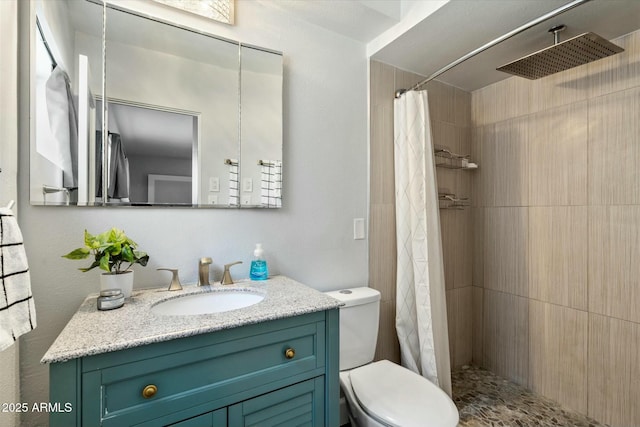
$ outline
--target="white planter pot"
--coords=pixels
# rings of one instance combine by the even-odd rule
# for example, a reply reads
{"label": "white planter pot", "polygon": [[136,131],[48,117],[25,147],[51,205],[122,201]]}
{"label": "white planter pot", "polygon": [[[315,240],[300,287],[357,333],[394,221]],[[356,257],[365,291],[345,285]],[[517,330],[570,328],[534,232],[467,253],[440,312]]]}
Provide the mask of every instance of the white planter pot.
{"label": "white planter pot", "polygon": [[132,270],[130,270],[120,274],[106,273],[101,273],[100,280],[101,290],[112,289],[120,289],[122,292],[125,298],[129,298],[131,296],[133,285],[134,279],[134,275]]}

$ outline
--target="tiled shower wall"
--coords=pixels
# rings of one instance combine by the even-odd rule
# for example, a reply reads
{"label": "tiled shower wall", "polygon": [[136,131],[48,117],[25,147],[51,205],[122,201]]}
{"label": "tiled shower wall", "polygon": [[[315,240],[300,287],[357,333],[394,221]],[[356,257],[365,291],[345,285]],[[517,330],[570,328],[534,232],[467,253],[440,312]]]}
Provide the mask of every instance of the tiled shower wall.
{"label": "tiled shower wall", "polygon": [[[370,191],[369,268],[370,286],[380,291],[382,295],[380,326],[376,359],[400,360],[399,349],[395,327],[395,296],[396,264],[393,129],[393,102],[396,89],[405,89],[425,78],[378,62],[370,61],[370,113],[371,117],[370,158]],[[443,244],[451,363],[453,367],[470,363],[472,356],[472,258],[473,242],[471,208],[463,210],[440,210]],[[434,81],[427,85],[434,143],[447,146],[452,152],[470,153],[471,129],[471,95],[459,89]],[[470,197],[472,172],[437,168],[439,188],[444,188],[460,197]]]}
{"label": "tiled shower wall", "polygon": [[514,77],[472,92],[472,154],[480,166],[473,178],[474,207],[473,212],[474,247],[473,291],[474,315],[473,362],[611,426],[640,426],[640,259],[640,31],[613,41],[625,49],[624,53],[535,81]]}

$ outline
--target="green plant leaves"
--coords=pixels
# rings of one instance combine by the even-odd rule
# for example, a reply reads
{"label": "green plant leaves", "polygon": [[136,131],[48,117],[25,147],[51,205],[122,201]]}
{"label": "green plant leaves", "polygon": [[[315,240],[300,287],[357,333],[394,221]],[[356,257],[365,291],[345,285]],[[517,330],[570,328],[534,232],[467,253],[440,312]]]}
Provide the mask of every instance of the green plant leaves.
{"label": "green plant leaves", "polygon": [[76,260],[81,259],[85,259],[90,255],[90,251],[86,248],[78,248],[74,250],[67,254],[62,256],[63,257],[69,259]]}
{"label": "green plant leaves", "polygon": [[[86,259],[90,254],[94,254],[94,262],[87,268],[80,268],[81,271],[85,272],[97,267],[105,271],[115,273],[122,273],[128,270],[132,265],[137,263],[143,266],[147,265],[149,257],[145,252],[136,251],[137,245],[133,240],[126,236],[123,230],[112,228],[111,229],[97,235],[92,235],[86,229],[84,233],[84,247],[78,248],[63,256],[63,257],[76,260],[81,259]],[[124,268],[122,263],[130,264]]]}

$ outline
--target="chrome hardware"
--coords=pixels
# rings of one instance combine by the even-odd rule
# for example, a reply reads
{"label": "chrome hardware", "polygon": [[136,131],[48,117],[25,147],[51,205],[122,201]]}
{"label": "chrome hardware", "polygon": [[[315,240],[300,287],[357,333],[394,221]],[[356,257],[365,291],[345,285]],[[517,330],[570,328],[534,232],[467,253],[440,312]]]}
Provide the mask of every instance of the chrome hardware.
{"label": "chrome hardware", "polygon": [[237,264],[241,264],[243,262],[241,261],[237,261],[232,263],[224,265],[224,268],[223,277],[220,284],[225,285],[229,285],[233,284],[233,280],[230,273],[230,267]]}
{"label": "chrome hardware", "polygon": [[292,348],[288,348],[285,352],[284,354],[287,360],[288,359],[293,359],[295,356],[295,350]]}
{"label": "chrome hardware", "polygon": [[183,289],[178,276],[178,269],[164,268],[157,268],[158,271],[168,271],[172,272],[172,279],[168,289],[170,291],[176,291],[181,290]]}
{"label": "chrome hardware", "polygon": [[210,285],[209,280],[209,266],[212,262],[212,258],[208,257],[204,257],[199,260],[199,277],[198,286],[203,286]]}
{"label": "chrome hardware", "polygon": [[157,386],[156,386],[152,384],[145,386],[142,392],[142,396],[146,399],[148,399],[152,397],[156,394],[158,390]]}

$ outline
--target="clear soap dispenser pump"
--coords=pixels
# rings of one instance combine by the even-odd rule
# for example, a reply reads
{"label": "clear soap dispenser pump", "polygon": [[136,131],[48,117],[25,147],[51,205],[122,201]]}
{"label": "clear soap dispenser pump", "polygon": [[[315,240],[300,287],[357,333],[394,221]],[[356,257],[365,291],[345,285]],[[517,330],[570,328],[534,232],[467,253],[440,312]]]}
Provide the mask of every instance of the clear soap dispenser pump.
{"label": "clear soap dispenser pump", "polygon": [[250,268],[250,279],[255,281],[266,280],[268,279],[268,272],[267,263],[264,257],[264,251],[261,244],[257,242],[254,252],[254,256]]}

